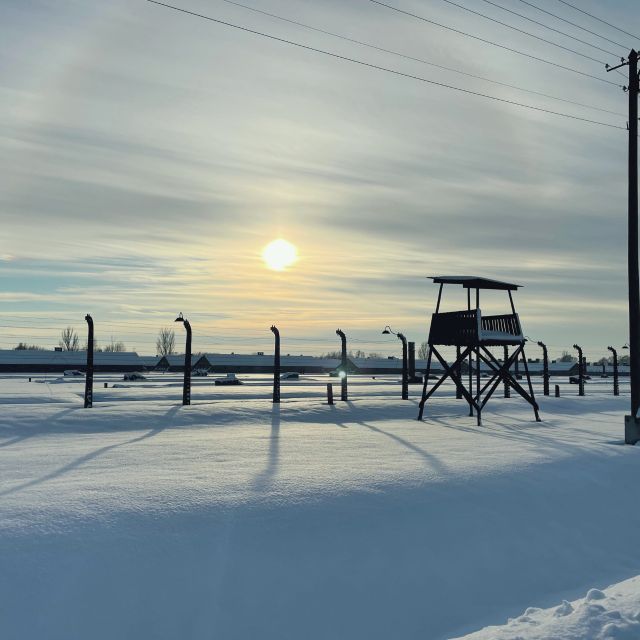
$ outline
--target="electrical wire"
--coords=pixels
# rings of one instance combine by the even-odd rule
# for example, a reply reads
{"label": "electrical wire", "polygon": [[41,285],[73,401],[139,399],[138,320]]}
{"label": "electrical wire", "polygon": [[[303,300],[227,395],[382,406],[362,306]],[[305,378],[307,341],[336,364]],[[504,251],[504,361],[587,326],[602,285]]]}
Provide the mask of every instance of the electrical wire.
{"label": "electrical wire", "polygon": [[[613,82],[585,72],[545,59],[495,42],[460,30],[437,22],[425,17],[399,8],[393,5],[388,4],[379,0],[367,0],[370,2],[387,8],[394,11],[442,28],[447,30],[499,48],[534,60],[555,67],[617,87],[622,86]],[[155,0],[148,0],[147,1],[152,2]]]}
{"label": "electrical wire", "polygon": [[518,17],[522,19],[559,34],[563,36],[595,49],[613,56],[617,56],[617,54],[602,48],[589,42],[555,28],[544,23],[538,21],[525,15],[503,6],[491,0],[482,0],[486,3]]}
{"label": "electrical wire", "polygon": [[607,37],[584,27],[549,11],[538,6],[527,0],[518,0],[521,2],[541,12],[551,16],[574,27],[600,38],[610,43],[628,50],[632,48],[615,41],[614,41]]}
{"label": "electrical wire", "polygon": [[[560,44],[537,35],[531,33],[517,27],[501,21],[476,10],[471,9],[452,0],[441,0],[448,4],[457,7],[474,15],[481,17],[494,23],[515,31],[566,51],[592,61],[597,62],[601,61],[588,55]],[[487,0],[482,0],[499,8],[503,9],[501,6]],[[504,10],[522,17],[524,17],[508,9]],[[616,55],[606,51],[605,52],[611,55]],[[532,22],[537,22],[531,19]],[[568,35],[561,32],[564,35]]]}
{"label": "electrical wire", "polygon": [[626,114],[586,104],[515,85],[470,73],[454,68],[435,63],[431,61],[416,57],[359,40],[319,28],[247,5],[233,0],[219,0],[228,4],[232,5],[291,24],[362,46],[436,68],[512,89],[592,110],[626,117]]}
{"label": "electrical wire", "polygon": [[588,12],[572,4],[566,0],[557,0],[567,6],[573,9],[590,17],[595,20],[600,22],[629,36],[637,40],[639,36],[636,36],[606,21]]}
{"label": "electrical wire", "polygon": [[[221,20],[202,14],[161,2],[157,0],[145,0],[149,2],[173,10],[190,15],[256,35],[318,53],[341,60],[346,61],[366,67],[403,77],[420,81],[429,84],[471,95],[535,111],[549,114],[616,129],[625,130],[625,127],[581,117],[498,97],[432,80],[422,77],[366,62],[275,36],[239,25]],[[369,0],[375,2],[377,0]]]}

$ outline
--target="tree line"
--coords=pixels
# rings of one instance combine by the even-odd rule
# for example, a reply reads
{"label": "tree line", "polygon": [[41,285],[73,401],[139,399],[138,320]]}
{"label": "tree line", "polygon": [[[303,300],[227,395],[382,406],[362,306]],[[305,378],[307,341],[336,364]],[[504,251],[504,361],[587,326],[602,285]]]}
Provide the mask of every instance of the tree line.
{"label": "tree line", "polygon": [[[61,331],[60,338],[58,344],[63,351],[74,351],[87,350],[88,346],[86,341],[81,350],[81,343],[79,335],[73,327],[69,326]],[[173,329],[167,328],[162,328],[159,331],[156,343],[157,354],[161,356],[170,355],[175,353],[175,333]],[[126,352],[126,346],[124,342],[115,340],[112,335],[110,341],[104,345],[100,345],[94,340],[93,348],[94,352]],[[13,350],[45,351],[49,349],[36,344],[32,344],[24,342],[19,342]]]}
{"label": "tree line", "polygon": [[[163,356],[176,354],[176,346],[175,331],[170,328],[161,328],[158,333],[156,341],[156,355]],[[74,328],[69,326],[62,330],[58,345],[64,351],[80,351],[81,340]],[[123,352],[127,350],[124,341],[116,341],[112,336],[109,342],[101,346],[94,339],[94,352]],[[383,358],[384,356],[376,352],[366,353],[363,349],[348,350],[347,358]],[[14,350],[46,350],[48,348],[20,341]],[[418,359],[425,360],[428,355],[428,342],[424,341],[419,346],[417,353]],[[565,350],[557,360],[559,362],[577,362],[577,358],[571,353]],[[341,359],[341,350],[324,352],[320,357],[332,359]],[[612,364],[612,357],[605,357],[599,359],[595,364],[604,365]],[[625,354],[618,358],[619,364],[626,366],[629,362],[629,356]],[[86,341],[81,350],[87,350]]]}

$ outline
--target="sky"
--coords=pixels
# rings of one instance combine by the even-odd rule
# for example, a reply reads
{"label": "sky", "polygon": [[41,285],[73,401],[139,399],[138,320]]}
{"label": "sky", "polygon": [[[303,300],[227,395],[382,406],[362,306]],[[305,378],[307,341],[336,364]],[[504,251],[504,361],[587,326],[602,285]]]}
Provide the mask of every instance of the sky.
{"label": "sky", "polygon": [[[596,77],[579,75],[452,32],[366,0],[242,0],[247,6],[422,60],[418,61],[371,49],[218,0],[172,0],[176,6],[291,41],[431,81],[612,125],[595,124],[508,104],[350,62],[175,11],[146,1],[5,0],[0,9],[0,168],[3,177],[0,192],[0,348],[11,348],[21,340],[53,348],[67,324],[85,334],[84,314],[93,314],[98,343],[116,339],[143,354],[154,354],[156,333],[182,312],[194,326],[194,351],[266,351],[272,346],[271,324],[280,328],[284,353],[320,353],[338,348],[337,327],[345,330],[351,347],[391,355],[399,350],[394,337],[380,334],[387,323],[418,343],[425,341],[438,290],[427,276],[471,273],[523,284],[514,299],[526,334],[549,344],[552,356],[581,343],[589,360],[605,355],[607,345],[622,346],[628,339],[626,264],[627,149],[625,77],[604,70],[628,52],[635,39],[554,0],[531,0],[536,5],[613,41],[591,35],[517,0],[495,0],[512,10],[605,49],[606,53],[514,16],[483,0],[458,0],[458,4],[590,56],[590,60],[471,13],[442,0],[388,0],[389,5]],[[640,34],[640,14],[633,0],[573,0],[574,4],[633,34]],[[299,261],[282,272],[267,269],[260,255],[264,245],[280,237],[297,246]],[[571,104],[433,67],[424,61],[586,105]],[[483,311],[508,312],[508,299],[491,295]],[[444,300],[450,310],[465,306],[463,291],[455,287]]]}

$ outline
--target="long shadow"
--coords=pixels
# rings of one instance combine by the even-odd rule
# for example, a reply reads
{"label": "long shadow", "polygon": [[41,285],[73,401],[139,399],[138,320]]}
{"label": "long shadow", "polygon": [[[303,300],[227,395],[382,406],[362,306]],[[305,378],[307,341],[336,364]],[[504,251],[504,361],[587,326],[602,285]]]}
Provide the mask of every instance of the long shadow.
{"label": "long shadow", "polygon": [[280,421],[280,405],[276,403],[272,404],[271,421],[271,430],[269,440],[269,446],[267,460],[267,464],[264,470],[255,477],[252,483],[252,488],[257,489],[267,487],[272,481],[277,471],[279,461]]}
{"label": "long shadow", "polygon": [[117,448],[135,443],[153,437],[162,431],[165,427],[159,426],[142,435],[123,442],[105,446],[82,456],[62,467],[45,475],[0,492],[0,497],[10,495],[31,487],[41,484],[47,481],[63,475],[104,454],[109,451]]}
{"label": "long shadow", "polygon": [[436,456],[428,452],[407,440],[397,435],[361,421],[357,423],[375,432],[383,435],[397,442],[405,447],[421,456],[431,466],[437,471],[445,475],[448,471],[447,466]]}
{"label": "long shadow", "polygon": [[[20,433],[0,443],[0,448],[8,447],[38,435],[45,435],[51,431],[27,427],[23,427],[23,429],[28,429],[28,431]],[[75,406],[59,412],[49,419],[53,422],[57,422],[62,417],[70,413],[81,409],[81,407]]]}
{"label": "long shadow", "polygon": [[[554,451],[561,450],[572,452],[590,448],[590,444],[598,440],[594,433],[576,428],[572,428],[571,432],[577,436],[581,433],[590,438],[583,442],[579,436],[571,441],[566,439],[567,431],[562,429],[558,438],[551,429],[556,425],[525,421],[506,414],[505,415],[497,414],[498,417],[518,424],[491,423],[485,419],[482,426],[463,424],[465,417],[459,416],[454,422],[450,419],[445,420],[440,416],[429,416],[424,422],[430,421],[441,427],[455,431],[467,433],[480,437],[488,437],[517,442],[535,444],[541,451],[546,450]],[[605,443],[607,437],[603,434],[601,442]],[[465,418],[472,421],[472,418]]]}
{"label": "long shadow", "polygon": [[29,433],[17,436],[12,438],[8,439],[0,444],[0,448],[7,447],[18,443],[31,437],[34,433]]}

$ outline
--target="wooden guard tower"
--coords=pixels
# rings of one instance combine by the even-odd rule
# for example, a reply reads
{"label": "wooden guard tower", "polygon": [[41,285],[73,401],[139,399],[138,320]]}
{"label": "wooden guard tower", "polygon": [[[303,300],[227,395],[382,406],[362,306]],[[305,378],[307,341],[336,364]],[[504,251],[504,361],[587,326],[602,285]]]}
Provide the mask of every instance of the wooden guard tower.
{"label": "wooden guard tower", "polygon": [[[513,301],[512,292],[518,289],[519,285],[473,276],[441,276],[431,278],[439,287],[436,309],[432,317],[428,342],[429,348],[422,397],[420,402],[418,420],[422,419],[426,402],[447,378],[451,378],[456,386],[459,394],[468,402],[471,416],[476,411],[477,425],[481,424],[482,410],[501,382],[515,391],[532,406],[536,420],[540,421],[538,406],[535,399],[524,350],[525,339]],[[480,293],[482,289],[502,290],[508,293],[512,314],[483,316],[480,307]],[[467,290],[467,310],[440,313],[443,289],[444,285],[460,285]],[[511,367],[517,364],[519,358],[522,362],[528,385],[528,393],[511,373]],[[433,355],[435,356],[444,370],[443,376],[428,389]],[[440,346],[455,346],[457,355],[454,363],[450,366],[438,351]],[[489,347],[504,347],[515,347],[504,362],[499,362],[491,352]],[[481,388],[480,363],[486,363],[491,376]],[[462,365],[466,360],[468,365],[468,387],[463,380]],[[475,308],[472,308],[471,290],[475,288]],[[475,362],[475,395],[474,390],[474,358]]]}

